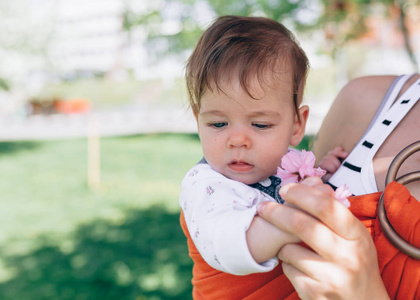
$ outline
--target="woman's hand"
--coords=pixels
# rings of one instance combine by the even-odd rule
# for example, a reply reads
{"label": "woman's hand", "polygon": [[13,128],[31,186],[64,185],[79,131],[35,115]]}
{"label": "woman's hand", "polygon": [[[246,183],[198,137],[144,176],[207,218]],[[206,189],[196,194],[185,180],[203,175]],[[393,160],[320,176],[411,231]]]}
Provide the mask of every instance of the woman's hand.
{"label": "woman's hand", "polygon": [[283,247],[278,254],[279,259],[283,261],[282,265],[284,273],[289,279],[302,299],[389,299],[379,273],[376,250],[370,235],[361,222],[353,216],[351,212],[335,199],[333,191],[328,185],[323,184],[319,178],[311,177],[298,184],[287,185],[280,190],[281,197],[293,206],[280,205],[273,202],[267,202],[259,206],[258,212],[261,217],[280,229],[295,235],[313,250],[298,244],[288,244]]}

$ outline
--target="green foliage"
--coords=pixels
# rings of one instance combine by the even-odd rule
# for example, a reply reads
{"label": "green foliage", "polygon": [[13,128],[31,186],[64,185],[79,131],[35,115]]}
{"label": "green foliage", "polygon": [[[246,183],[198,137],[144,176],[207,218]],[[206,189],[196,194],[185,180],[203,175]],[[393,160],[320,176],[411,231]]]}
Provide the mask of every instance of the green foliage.
{"label": "green foliage", "polygon": [[[149,44],[150,54],[156,58],[160,57],[164,53],[178,53],[194,47],[204,29],[216,16],[225,15],[241,15],[245,16],[254,15],[262,15],[280,21],[287,19],[297,22],[300,21],[294,17],[295,13],[305,5],[306,0],[286,1],[270,1],[260,0],[238,1],[211,0],[203,1],[178,0],[160,1],[161,5],[157,5],[153,2],[153,7],[141,14],[127,10],[124,19],[124,28],[129,32],[140,25],[147,33]],[[163,23],[168,20],[172,21],[180,26],[178,32],[166,33],[162,30]],[[201,19],[196,15],[201,12],[206,16]],[[162,40],[168,43],[166,47],[162,47]],[[203,18],[205,22],[203,25]]]}
{"label": "green foliage", "polygon": [[380,16],[388,18],[397,24],[397,28],[401,30],[405,43],[406,50],[415,69],[419,68],[413,52],[406,22],[406,14],[412,7],[420,5],[420,0],[404,0],[400,1],[392,0],[358,0],[354,1],[346,0],[321,0],[324,13],[319,16],[315,27],[322,28],[326,34],[329,43],[330,53],[333,54],[337,49],[341,49],[348,41],[354,40],[360,38],[368,29],[367,22],[371,16]]}
{"label": "green foliage", "polygon": [[305,2],[304,0],[290,1],[271,1],[261,0],[239,1],[210,0],[209,3],[211,7],[217,15],[225,15],[230,14],[247,16],[254,15],[263,15],[269,18],[280,21],[286,17],[291,15],[302,6]]}
{"label": "green foliage", "polygon": [[[315,30],[323,30],[328,40],[328,45],[325,45],[323,51],[328,52],[332,55],[349,41],[358,38],[367,31],[366,21],[370,16],[381,14],[391,18],[391,11],[400,11],[399,20],[394,21],[399,23],[405,39],[406,48],[414,65],[416,65],[415,57],[412,52],[410,39],[406,32],[405,13],[410,7],[420,5],[420,0],[403,1],[387,0],[321,0],[317,2],[305,0],[286,1],[257,0],[239,1],[211,0],[198,1],[186,0],[162,0],[159,5],[153,3],[146,13],[136,13],[128,11],[124,20],[124,28],[129,32],[138,26],[142,26],[147,32],[150,54],[156,59],[166,53],[179,53],[193,48],[205,27],[217,16],[225,15],[264,16],[282,22],[294,25],[295,29],[304,32],[311,32]],[[168,19],[178,24],[179,28],[176,32],[166,33],[162,29],[164,24]],[[206,17],[198,16],[203,7],[207,14]],[[310,12],[312,16],[308,18],[306,12]]]}
{"label": "green foliage", "polygon": [[9,84],[5,79],[0,77],[0,90],[2,89],[6,91],[8,91],[10,88]]}
{"label": "green foliage", "polygon": [[309,135],[305,136],[301,142],[296,148],[300,150],[304,149],[305,150],[310,150],[312,146],[313,141],[315,137],[315,136],[312,135],[308,136]]}

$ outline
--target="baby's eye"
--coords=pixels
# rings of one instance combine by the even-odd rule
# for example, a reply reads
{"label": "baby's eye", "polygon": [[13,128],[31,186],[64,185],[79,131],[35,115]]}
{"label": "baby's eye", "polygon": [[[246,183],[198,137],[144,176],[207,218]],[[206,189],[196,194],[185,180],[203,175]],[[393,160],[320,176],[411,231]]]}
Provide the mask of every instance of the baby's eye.
{"label": "baby's eye", "polygon": [[268,124],[253,123],[252,125],[258,128],[259,129],[266,129],[272,127],[272,125]]}
{"label": "baby's eye", "polygon": [[218,123],[214,123],[208,124],[212,127],[217,128],[222,128],[226,126],[228,124],[225,122],[216,122]]}

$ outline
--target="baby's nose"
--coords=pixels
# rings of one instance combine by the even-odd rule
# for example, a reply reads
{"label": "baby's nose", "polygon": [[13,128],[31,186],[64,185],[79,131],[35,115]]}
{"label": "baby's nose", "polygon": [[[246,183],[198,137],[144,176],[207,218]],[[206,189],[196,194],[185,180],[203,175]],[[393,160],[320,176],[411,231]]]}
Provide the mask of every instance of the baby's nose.
{"label": "baby's nose", "polygon": [[228,144],[229,148],[236,147],[245,147],[247,148],[251,146],[251,142],[250,138],[248,134],[245,130],[235,129],[237,130],[232,130],[232,133],[230,134]]}

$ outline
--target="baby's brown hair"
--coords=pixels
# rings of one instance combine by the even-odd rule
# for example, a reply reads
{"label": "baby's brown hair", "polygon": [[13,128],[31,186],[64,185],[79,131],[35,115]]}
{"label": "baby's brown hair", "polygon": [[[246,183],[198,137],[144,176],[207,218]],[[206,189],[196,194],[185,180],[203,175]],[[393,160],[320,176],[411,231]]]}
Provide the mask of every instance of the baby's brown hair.
{"label": "baby's brown hair", "polygon": [[287,62],[292,67],[293,77],[293,99],[296,112],[303,97],[303,91],[309,67],[309,60],[292,33],[283,25],[273,20],[260,17],[221,16],[203,33],[187,63],[185,75],[190,105],[195,114],[199,114],[201,98],[208,88],[211,92],[213,88],[221,91],[219,82],[225,74],[237,72],[242,88],[253,98],[247,84],[250,76],[256,75],[260,83],[263,78],[263,74],[269,67],[273,73],[279,72],[275,68],[280,60]]}

